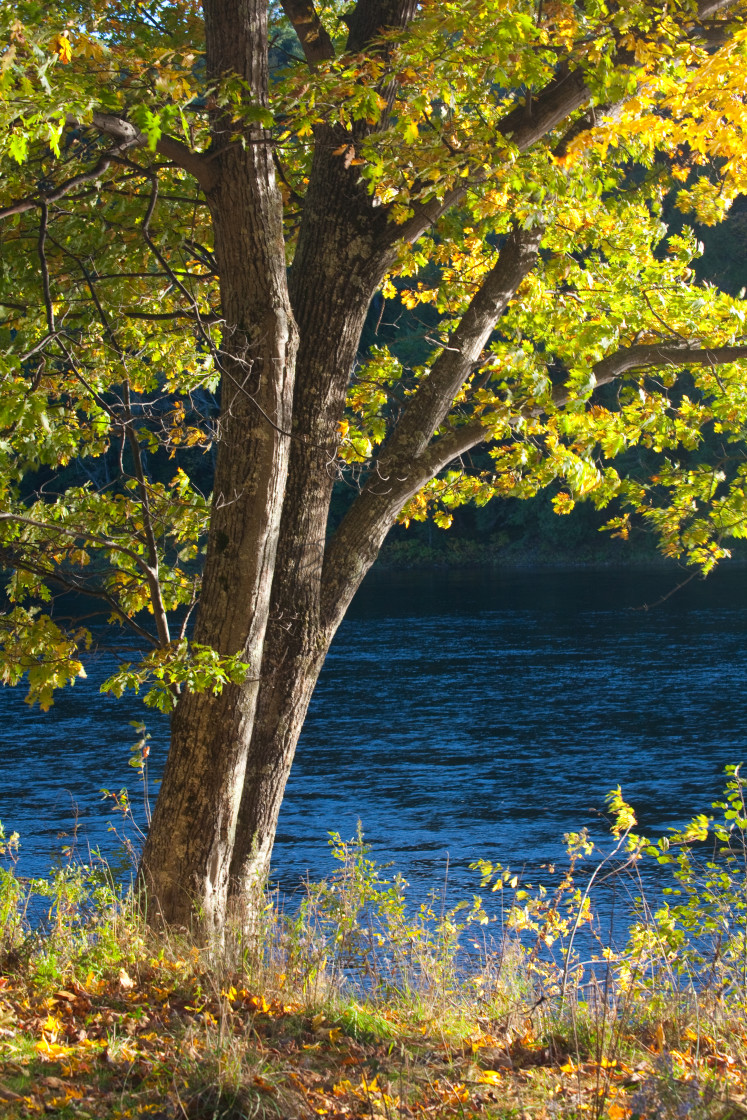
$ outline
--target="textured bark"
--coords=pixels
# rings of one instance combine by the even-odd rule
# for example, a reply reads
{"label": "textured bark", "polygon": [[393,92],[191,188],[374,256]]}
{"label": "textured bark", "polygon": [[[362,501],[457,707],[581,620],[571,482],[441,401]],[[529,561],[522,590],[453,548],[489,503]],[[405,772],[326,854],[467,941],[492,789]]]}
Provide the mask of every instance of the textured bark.
{"label": "textured bark", "polygon": [[[329,507],[336,475],[335,456],[347,389],[368,307],[395,254],[385,213],[374,205],[354,166],[347,166],[339,151],[358,137],[337,126],[316,129],[314,158],[290,281],[292,306],[301,336],[293,411],[293,442],[261,676],[260,693],[251,741],[234,850],[231,878],[235,894],[249,898],[267,874],[281,801],[307,707],[334,631],[320,625],[321,582]],[[404,26],[416,10],[412,0],[361,0],[349,17],[348,50],[361,50],[387,26]]]}
{"label": "textured bark", "polygon": [[[172,745],[142,866],[155,906],[168,922],[187,922],[197,909],[215,929],[222,925],[241,792],[243,788],[242,823],[233,859],[244,883],[254,883],[269,859],[280,801],[305,711],[328,645],[318,626],[325,527],[334,478],[339,419],[367,308],[394,255],[385,213],[373,206],[356,170],[335,152],[356,138],[338,126],[317,129],[314,161],[287,295],[279,207],[269,146],[256,128],[243,148],[230,141],[235,125],[217,114],[213,123],[216,181],[207,195],[214,221],[223,315],[221,430],[208,552],[195,639],[226,653],[241,652],[253,668],[246,685],[226,688],[219,697],[187,694],[180,699],[173,721]],[[256,102],[265,101],[267,85],[265,7],[256,0],[208,0],[205,6],[209,71],[215,76],[234,71],[246,78]],[[364,19],[351,34],[358,47],[392,20],[401,25],[415,8],[408,2],[360,5]],[[300,328],[301,346],[294,370],[295,320]],[[273,576],[272,627],[264,641]],[[290,476],[286,479],[291,424],[293,433]],[[280,548],[276,555],[281,506],[283,513]],[[260,683],[263,699],[255,721]]]}
{"label": "textured bark", "polygon": [[[173,744],[142,866],[155,898],[168,921],[186,921],[196,902],[215,927],[223,921],[229,873],[238,890],[251,889],[267,872],[280,803],[308,703],[333,633],[404,501],[436,471],[432,462],[415,464],[396,494],[376,493],[377,523],[366,508],[357,529],[348,525],[331,563],[325,563],[325,535],[334,478],[339,422],[367,308],[397,249],[384,207],[375,208],[355,169],[336,152],[359,138],[336,125],[317,128],[314,159],[290,281],[291,312],[286,298],[277,201],[268,147],[256,133],[243,148],[229,143],[232,123],[217,116],[211,165],[217,180],[208,193],[215,224],[224,313],[222,425],[210,541],[196,639],[227,653],[241,651],[253,667],[252,680],[217,696],[182,696],[173,721]],[[255,0],[210,0],[206,5],[209,68],[215,76],[231,71],[244,75],[260,104],[266,96],[266,55],[256,48],[265,37],[263,6]],[[503,274],[483,297],[477,328],[471,323],[457,342],[464,352],[458,365],[444,359],[436,413],[420,427],[420,440],[402,439],[416,459],[486,340],[511,288]],[[404,26],[417,8],[410,0],[362,0],[350,14],[347,50],[362,51],[388,26]],[[551,125],[558,113],[554,106],[531,124],[532,141]],[[291,409],[293,316],[301,333]],[[291,16],[313,21],[313,7],[293,4]],[[330,46],[316,39],[303,46],[328,58]],[[291,425],[290,470],[285,480],[288,443],[283,434]],[[563,107],[584,95],[563,90]],[[521,246],[515,238],[504,256],[504,261]]]}
{"label": "textured bark", "polygon": [[344,19],[349,29],[349,35],[346,47],[347,51],[356,52],[362,50],[383,31],[388,28],[405,27],[414,16],[417,6],[416,0],[359,0],[355,7]]}
{"label": "textured bark", "polygon": [[286,15],[291,22],[298,37],[307,61],[313,66],[325,60],[334,58],[334,48],[329,36],[316,11],[313,3],[308,0],[282,0],[282,6]]}
{"label": "textured bark", "polygon": [[[215,228],[215,254],[221,280],[222,309],[225,321],[220,352],[222,375],[220,431],[208,551],[195,639],[225,654],[240,653],[251,667],[246,684],[224,688],[220,695],[184,693],[173,716],[171,749],[141,866],[154,910],[170,923],[187,924],[197,911],[208,925],[219,929],[223,922],[231,855],[258,683],[287,470],[297,335],[287,289],[281,207],[269,145],[258,129],[248,131],[246,146],[230,143],[231,123],[218,115],[214,121],[216,183],[208,196]],[[265,100],[267,87],[266,8],[259,0],[210,0],[206,5],[208,64],[214,77],[232,70],[244,75],[257,101]]]}
{"label": "textured bark", "polygon": [[247,768],[231,878],[244,894],[265,876],[269,863],[279,808],[303,719],[330,640],[319,628],[320,587],[329,506],[336,474],[335,459],[346,392],[368,307],[391,258],[376,248],[381,221],[355,171],[334,154],[346,136],[342,130],[327,128],[317,130],[315,155],[299,241],[290,277],[291,302],[301,335],[293,413],[293,441],[262,671],[261,691]]}

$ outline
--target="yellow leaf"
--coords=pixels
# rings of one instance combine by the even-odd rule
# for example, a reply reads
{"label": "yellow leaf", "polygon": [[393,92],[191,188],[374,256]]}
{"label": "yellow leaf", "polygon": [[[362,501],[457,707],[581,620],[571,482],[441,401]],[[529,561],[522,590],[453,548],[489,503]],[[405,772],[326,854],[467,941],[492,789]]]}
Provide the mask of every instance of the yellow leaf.
{"label": "yellow leaf", "polygon": [[571,495],[565,492],[561,492],[553,498],[552,502],[555,513],[559,515],[567,515],[574,509],[575,502]]}
{"label": "yellow leaf", "polygon": [[52,43],[53,50],[56,54],[59,61],[63,64],[68,64],[72,58],[72,45],[70,40],[64,32],[55,37]]}
{"label": "yellow leaf", "polygon": [[501,1082],[501,1075],[499,1071],[487,1069],[488,1070],[483,1070],[479,1078],[480,1083],[495,1085]]}
{"label": "yellow leaf", "polygon": [[51,1061],[55,1061],[66,1056],[69,1051],[68,1047],[42,1039],[42,1040],[36,1043],[34,1047],[37,1052],[44,1058]]}
{"label": "yellow leaf", "polygon": [[267,1003],[264,996],[250,996],[245,1001],[252,1009],[259,1012],[266,1013],[270,1011],[270,1004]]}

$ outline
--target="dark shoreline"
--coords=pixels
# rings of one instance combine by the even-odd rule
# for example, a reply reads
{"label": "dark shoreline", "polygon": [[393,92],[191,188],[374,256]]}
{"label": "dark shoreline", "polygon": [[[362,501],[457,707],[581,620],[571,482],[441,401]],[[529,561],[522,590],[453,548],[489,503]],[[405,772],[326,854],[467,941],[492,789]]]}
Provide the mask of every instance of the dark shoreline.
{"label": "dark shoreline", "polygon": [[[548,556],[528,550],[520,553],[507,550],[482,547],[448,550],[425,548],[409,550],[402,549],[397,546],[383,550],[370,572],[380,574],[404,571],[468,571],[472,570],[533,571],[569,571],[583,569],[625,570],[669,572],[685,577],[694,573],[696,579],[700,575],[694,567],[656,553],[638,551],[614,556],[603,553],[574,556],[570,554]],[[713,574],[721,570],[747,567],[747,548],[741,546],[732,557],[719,562]]]}

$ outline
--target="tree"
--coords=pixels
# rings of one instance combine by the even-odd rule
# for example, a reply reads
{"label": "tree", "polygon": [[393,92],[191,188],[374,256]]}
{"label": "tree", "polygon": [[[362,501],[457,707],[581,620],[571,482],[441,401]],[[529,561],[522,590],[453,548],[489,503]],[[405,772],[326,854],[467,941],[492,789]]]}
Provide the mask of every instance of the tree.
{"label": "tree", "polygon": [[[153,917],[221,928],[231,896],[247,897],[267,873],[279,807],[307,706],[332,637],[393,523],[429,515],[445,526],[455,505],[554,485],[560,514],[581,498],[620,505],[611,527],[624,536],[635,513],[659,530],[665,551],[708,568],[726,553],[726,538],[745,534],[745,303],[694,281],[695,239],[686,232],[668,238],[660,216],[665,196],[706,223],[719,220],[746,182],[744,0],[570,4],[560,0],[471,0],[458,4],[407,1],[205,0],[204,5],[78,0],[48,11],[31,2],[5,11],[1,85],[5,145],[2,358],[0,547],[10,575],[2,633],[5,682],[28,678],[30,699],[49,705],[54,689],[82,674],[89,632],[59,616],[58,591],[89,597],[146,646],[105,687],[146,689],[146,702],[172,712],[172,744],[141,867]],[[384,345],[358,353],[365,322],[403,305],[436,308],[432,353],[423,368],[405,369]],[[630,447],[643,447],[650,471],[622,476],[611,460]],[[332,487],[342,478],[352,497],[341,523],[328,525]],[[698,456],[704,431],[721,437],[718,463]],[[492,466],[478,471],[469,458],[475,447],[489,448]]]}

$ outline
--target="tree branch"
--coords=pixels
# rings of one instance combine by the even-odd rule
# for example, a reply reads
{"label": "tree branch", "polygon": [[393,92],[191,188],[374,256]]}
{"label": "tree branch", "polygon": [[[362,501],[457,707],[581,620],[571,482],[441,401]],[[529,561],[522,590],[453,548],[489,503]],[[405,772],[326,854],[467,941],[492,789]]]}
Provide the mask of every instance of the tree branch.
{"label": "tree branch", "polygon": [[10,512],[0,512],[0,521],[15,522],[67,537],[72,540],[86,540],[100,545],[105,548],[128,556],[143,572],[147,578],[152,573],[146,560],[131,549],[121,545],[115,541],[80,529],[69,529],[55,523],[42,522],[32,518]]}
{"label": "tree branch", "polygon": [[[113,137],[118,142],[103,154],[92,169],[69,178],[52,190],[43,194],[26,196],[0,210],[0,220],[18,214],[24,213],[43,205],[47,206],[60,200],[79,186],[99,179],[112,163],[128,148],[146,146],[147,138],[133,125],[120,117],[94,112],[93,119],[94,126],[102,133]],[[194,176],[206,194],[215,183],[216,175],[215,169],[209,160],[194,152],[184,143],[171,137],[161,136],[155,150]],[[70,117],[66,123],[73,125],[80,123]]]}
{"label": "tree branch", "polygon": [[102,588],[90,586],[70,576],[66,576],[53,568],[49,569],[23,556],[18,549],[12,549],[5,545],[0,545],[0,560],[4,566],[21,569],[52,583],[66,592],[71,592],[106,603],[112,612],[117,615],[121,622],[157,649],[159,644],[152,634],[129,616],[110,593]]}
{"label": "tree branch", "polygon": [[72,177],[64,182],[60,186],[41,196],[27,196],[4,208],[0,209],[0,219],[30,211],[44,203],[48,205],[57,201],[65,196],[78,186],[96,179],[100,177],[119,153],[121,149],[115,146],[103,154],[91,170]]}
{"label": "tree branch", "polygon": [[346,52],[355,53],[362,51],[385,29],[404,28],[413,17],[417,8],[417,0],[359,0],[354,9],[342,18],[350,30],[346,46]]}
{"label": "tree branch", "polygon": [[332,42],[317,13],[312,0],[281,0],[282,9],[295,30],[307,61],[313,69],[321,61],[335,58],[335,54]]}
{"label": "tree branch", "polygon": [[[373,563],[386,536],[406,502],[453,461],[484,441],[488,435],[483,419],[479,416],[449,430],[423,450],[418,457],[407,462],[404,457],[387,465],[375,463],[363,490],[351,507],[327,546],[322,577],[322,616],[325,626],[336,626],[365,574]],[[619,350],[596,363],[593,369],[597,387],[611,383],[629,370],[637,367],[676,365],[715,365],[747,360],[747,345],[714,347],[673,343],[660,345],[639,345]],[[540,416],[545,409],[538,407],[524,410],[509,421],[513,427],[521,418]],[[569,392],[562,386],[553,395],[553,405],[559,408],[569,401]]]}
{"label": "tree branch", "polygon": [[151,321],[164,321],[182,319],[186,319],[201,325],[215,325],[226,322],[223,316],[211,313],[197,316],[192,312],[166,312],[158,313],[142,312],[132,309],[125,309],[120,313],[129,318]]}
{"label": "tree branch", "polygon": [[[130,448],[143,516],[144,542],[148,552],[150,563],[143,566],[151,597],[151,602],[159,639],[164,648],[170,643],[168,616],[163,601],[159,570],[159,558],[150,509],[150,503],[139,440],[134,427],[134,419],[131,408],[129,380],[127,374],[127,357],[120,344],[97,294],[94,282],[82,261],[71,252],[67,250],[81,269],[102,325],[126,373],[122,382],[124,418],[116,418],[108,407],[109,414],[121,427]],[[157,178],[153,176],[151,196],[143,223],[144,235],[148,241],[148,227],[157,199]],[[70,354],[63,348],[71,367],[81,381],[83,380]]]}
{"label": "tree branch", "polygon": [[[703,365],[715,366],[747,359],[747,346],[735,346],[705,347],[700,344],[669,343],[660,345],[637,345],[619,350],[596,363],[593,368],[596,387],[610,383],[632,368],[649,366],[658,367],[664,366]],[[568,395],[563,389],[552,395],[555,403],[562,405],[568,401]]]}
{"label": "tree branch", "polygon": [[41,215],[37,246],[37,250],[41,269],[43,295],[46,313],[48,335],[53,335],[56,329],[53,303],[51,293],[50,278],[45,245],[47,235],[48,219],[48,206],[46,202],[40,203]]}
{"label": "tree branch", "polygon": [[[216,182],[216,171],[211,160],[193,151],[183,142],[167,135],[162,135],[156,145],[156,151],[193,176],[207,195]],[[135,125],[121,117],[115,115],[93,112],[93,124],[100,132],[112,136],[119,141],[120,150],[146,146],[148,142],[147,138]]]}
{"label": "tree branch", "polygon": [[[579,69],[561,74],[528,102],[512,109],[497,126],[496,132],[511,141],[521,155],[555,128],[566,118],[589,101],[591,94],[583,71]],[[414,206],[414,215],[401,225],[388,227],[387,236],[392,242],[400,240],[414,242],[446,212],[460,203],[472,186],[484,181],[488,173],[481,171],[456,186],[441,200],[436,199]],[[705,21],[740,4],[742,0],[700,0],[698,8],[698,21]]]}
{"label": "tree branch", "polygon": [[455,397],[475,366],[500,317],[522,282],[536,264],[543,230],[539,228],[527,230],[514,228],[502,245],[496,262],[483,280],[458,325],[434,363],[428,375],[421,383],[383,449],[380,458],[386,461],[395,460],[404,454],[410,459],[420,456],[451,408]]}
{"label": "tree branch", "polygon": [[[525,105],[518,106],[507,114],[495,129],[498,134],[510,140],[520,154],[524,153],[570,115],[585,104],[591,96],[583,72],[579,69],[554,79],[532,101],[531,110]],[[413,215],[401,225],[390,225],[386,232],[387,240],[393,242],[402,240],[414,242],[445,213],[460,202],[471,188],[487,178],[488,172],[481,171],[474,176],[463,181],[441,199],[433,199],[425,203],[415,205]]]}
{"label": "tree branch", "polygon": [[706,20],[735,5],[736,0],[699,0],[698,7],[698,16],[699,20]]}

